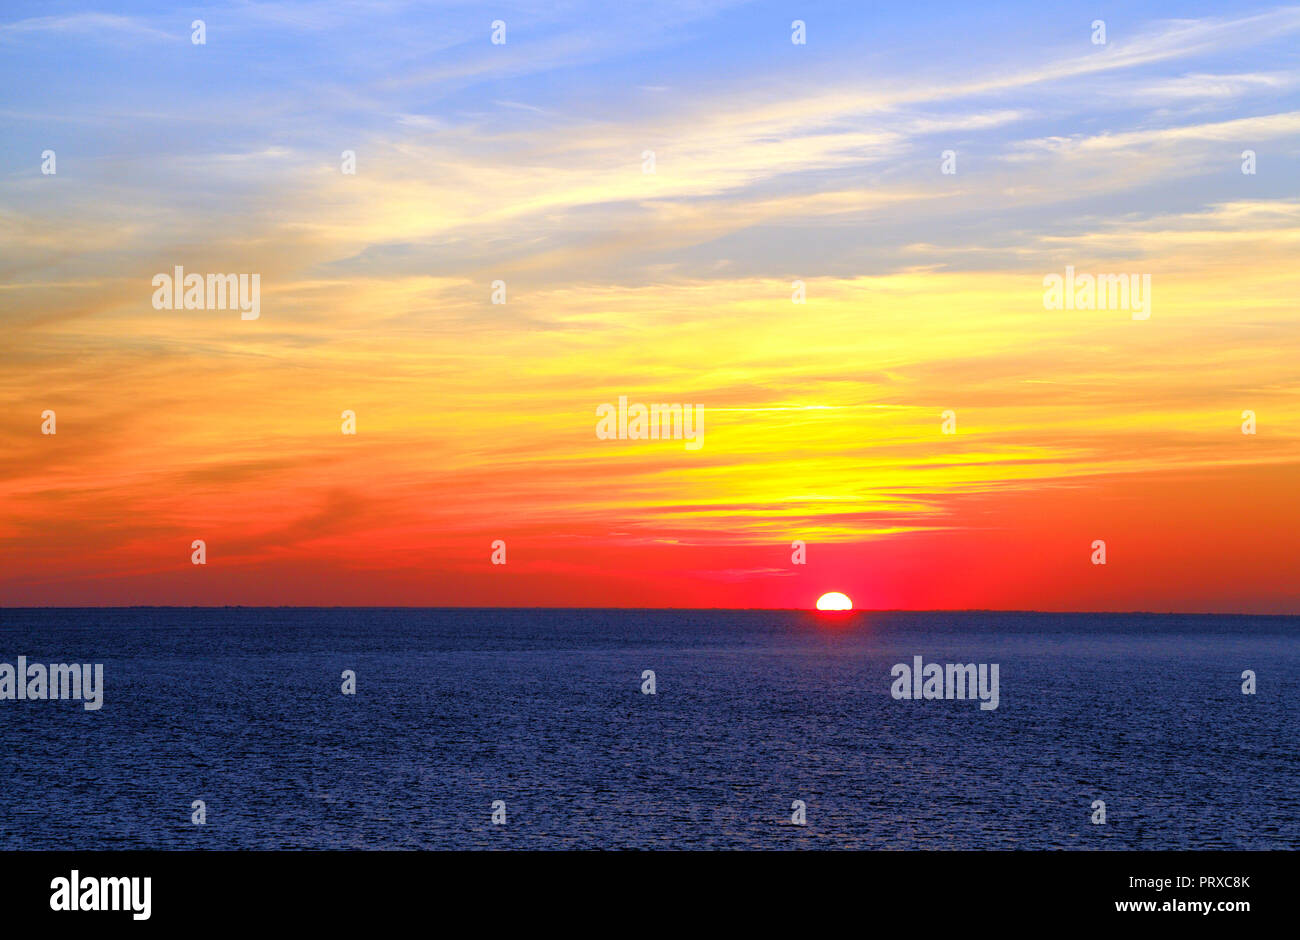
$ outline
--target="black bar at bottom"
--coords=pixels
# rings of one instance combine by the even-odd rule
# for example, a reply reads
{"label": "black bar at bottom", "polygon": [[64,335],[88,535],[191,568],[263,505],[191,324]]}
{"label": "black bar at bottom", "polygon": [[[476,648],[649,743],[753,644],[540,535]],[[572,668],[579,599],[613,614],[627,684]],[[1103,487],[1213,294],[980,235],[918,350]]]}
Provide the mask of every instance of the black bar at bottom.
{"label": "black bar at bottom", "polygon": [[[836,913],[864,926],[909,921],[976,926],[960,918],[968,915],[987,925],[1093,922],[1186,925],[1191,919],[1229,929],[1258,914],[1283,917],[1294,902],[1284,899],[1296,856],[1283,852],[904,853],[510,852],[118,852],[10,852],[0,856],[0,905],[6,925],[35,920],[49,926],[153,928],[240,926],[335,929],[393,924],[457,912],[481,917],[496,927],[516,919],[536,925],[615,917],[605,924],[661,933],[667,916],[718,921],[733,929],[744,922],[767,923],[771,918]],[[104,883],[103,878],[149,879],[147,917],[143,881]],[[119,910],[82,910],[116,903]]]}

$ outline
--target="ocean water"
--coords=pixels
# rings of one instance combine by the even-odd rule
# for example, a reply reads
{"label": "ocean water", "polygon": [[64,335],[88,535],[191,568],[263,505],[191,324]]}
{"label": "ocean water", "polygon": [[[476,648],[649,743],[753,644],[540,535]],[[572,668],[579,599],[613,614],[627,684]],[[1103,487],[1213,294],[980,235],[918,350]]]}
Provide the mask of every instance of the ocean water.
{"label": "ocean water", "polygon": [[[0,848],[334,849],[449,848],[1300,849],[1300,618],[996,613],[859,613],[850,617],[759,611],[144,608],[104,610],[0,610],[0,661],[104,663],[104,705],[92,712],[73,701],[0,701]],[[890,667],[918,655],[927,662],[999,664],[999,707],[982,711],[977,700],[895,700]],[[355,670],[357,694],[343,696],[341,673]],[[1257,672],[1257,695],[1240,691],[1246,668]],[[794,800],[806,803],[806,826],[790,823]],[[506,825],[490,823],[495,800],[506,801]],[[1106,802],[1106,824],[1091,823],[1093,800]],[[206,802],[206,824],[191,823],[191,803]],[[646,669],[656,673],[657,695],[640,691]]]}

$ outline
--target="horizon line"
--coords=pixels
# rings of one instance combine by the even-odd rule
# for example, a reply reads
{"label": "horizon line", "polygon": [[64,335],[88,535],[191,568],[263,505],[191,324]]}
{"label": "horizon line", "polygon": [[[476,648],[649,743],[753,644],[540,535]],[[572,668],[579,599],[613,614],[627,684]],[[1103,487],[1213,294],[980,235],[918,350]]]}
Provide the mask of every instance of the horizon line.
{"label": "horizon line", "polygon": [[297,605],[162,605],[141,604],[137,605],[56,605],[18,606],[0,605],[0,611],[61,610],[383,610],[495,611],[506,610],[531,611],[616,611],[623,612],[668,611],[679,612],[781,612],[810,613],[835,617],[859,614],[910,613],[1001,614],[1033,614],[1133,616],[1252,617],[1300,618],[1300,613],[1264,613],[1242,612],[1130,610],[1049,610],[1014,608],[859,608],[846,611],[821,610],[811,607],[635,607],[498,605]]}

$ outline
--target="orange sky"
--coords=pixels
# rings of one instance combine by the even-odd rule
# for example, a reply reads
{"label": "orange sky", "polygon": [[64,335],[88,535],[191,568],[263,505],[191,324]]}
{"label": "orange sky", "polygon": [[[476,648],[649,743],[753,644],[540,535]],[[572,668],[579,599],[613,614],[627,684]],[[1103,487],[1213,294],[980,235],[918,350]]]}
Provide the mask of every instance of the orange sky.
{"label": "orange sky", "polygon": [[[1292,364],[1284,344],[1214,352],[1226,330],[1213,283],[1168,284],[1148,322],[1112,312],[1043,313],[1038,285],[995,272],[809,284],[811,301],[794,317],[778,283],[732,285],[730,302],[705,285],[538,299],[579,319],[610,310],[603,329],[510,334],[490,329],[309,332],[315,341],[289,345],[271,315],[247,324],[224,313],[138,314],[130,333],[174,336],[166,351],[114,343],[119,320],[93,358],[75,353],[64,325],[29,330],[28,388],[9,388],[18,404],[5,415],[4,596],[8,604],[428,604],[805,606],[824,590],[845,590],[860,606],[1273,611],[1296,610],[1295,396],[1284,383]],[[634,401],[692,401],[705,405],[704,447],[692,453],[679,441],[598,441],[594,406],[625,393]],[[1270,315],[1272,283],[1243,264],[1235,282],[1241,308]],[[207,541],[208,565],[190,565],[190,541]],[[1260,433],[1242,435],[1240,409],[1256,410]],[[57,412],[57,435],[39,434],[41,411]],[[357,412],[358,435],[341,434],[342,409]],[[807,566],[791,565],[793,539],[808,543]],[[1107,540],[1107,566],[1090,564],[1095,538]],[[490,564],[492,540],[506,540],[507,564]],[[402,289],[393,304],[424,304],[422,291]],[[956,411],[957,434],[942,435],[940,413]],[[648,310],[635,326],[618,317],[631,307]],[[1240,361],[1249,361],[1258,383],[1242,382]],[[90,323],[77,342],[97,346]]]}

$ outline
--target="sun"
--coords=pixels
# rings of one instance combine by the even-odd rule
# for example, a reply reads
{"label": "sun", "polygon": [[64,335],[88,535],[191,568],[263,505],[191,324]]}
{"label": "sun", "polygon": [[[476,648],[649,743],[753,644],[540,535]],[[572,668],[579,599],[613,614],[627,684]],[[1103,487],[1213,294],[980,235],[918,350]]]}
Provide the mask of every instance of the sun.
{"label": "sun", "polygon": [[853,610],[851,599],[844,594],[837,592],[829,592],[821,596],[816,603],[816,609],[826,611],[830,610],[834,611]]}

